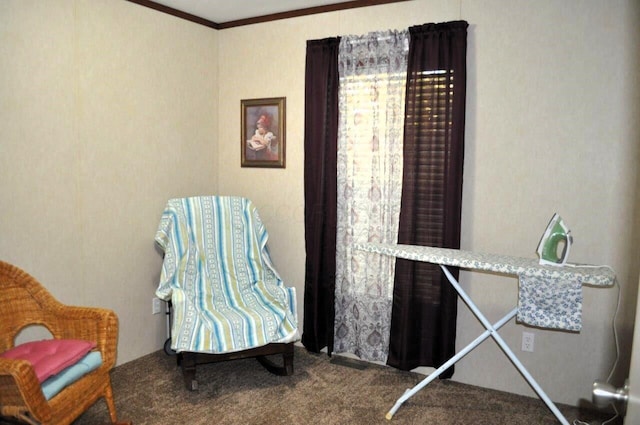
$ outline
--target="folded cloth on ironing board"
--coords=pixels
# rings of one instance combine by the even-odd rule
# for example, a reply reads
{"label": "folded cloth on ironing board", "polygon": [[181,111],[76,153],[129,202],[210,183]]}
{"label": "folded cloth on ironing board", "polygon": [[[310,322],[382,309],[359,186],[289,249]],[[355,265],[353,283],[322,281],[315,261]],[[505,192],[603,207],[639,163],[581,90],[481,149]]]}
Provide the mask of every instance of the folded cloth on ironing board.
{"label": "folded cloth on ironing board", "polygon": [[519,291],[517,320],[522,323],[537,327],[575,331],[580,331],[582,326],[582,305],[583,299],[582,284],[577,278],[568,280],[559,280],[537,276],[525,275],[519,275]]}

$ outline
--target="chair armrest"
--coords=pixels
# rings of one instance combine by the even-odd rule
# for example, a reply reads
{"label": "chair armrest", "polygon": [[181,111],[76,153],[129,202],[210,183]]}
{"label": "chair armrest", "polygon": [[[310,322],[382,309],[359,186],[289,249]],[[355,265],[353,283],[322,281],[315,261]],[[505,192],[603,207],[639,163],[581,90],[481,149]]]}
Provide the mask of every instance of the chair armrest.
{"label": "chair armrest", "polygon": [[51,417],[51,411],[47,402],[42,392],[41,384],[38,380],[31,364],[27,360],[0,358],[0,412],[4,415],[12,416],[17,412],[30,411],[42,421],[48,421]]}
{"label": "chair armrest", "polygon": [[103,366],[101,368],[111,369],[115,365],[118,333],[118,320],[115,312],[102,308],[79,307],[63,305],[60,305],[55,309],[53,317],[50,317],[48,323],[54,338],[77,339],[81,339],[96,342],[98,350],[102,353]]}

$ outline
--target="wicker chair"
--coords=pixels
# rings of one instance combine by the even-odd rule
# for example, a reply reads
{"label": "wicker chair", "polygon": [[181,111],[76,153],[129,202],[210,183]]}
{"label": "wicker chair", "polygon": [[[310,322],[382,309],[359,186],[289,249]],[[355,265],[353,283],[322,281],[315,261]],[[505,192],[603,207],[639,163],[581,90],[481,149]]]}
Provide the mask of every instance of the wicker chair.
{"label": "wicker chair", "polygon": [[49,424],[62,425],[71,423],[100,398],[104,397],[109,411],[111,423],[118,424],[109,373],[115,363],[118,326],[117,318],[114,312],[105,309],[67,306],[60,303],[34,278],[13,265],[0,261],[0,295],[2,302],[0,309],[0,353],[12,348],[16,337],[22,329],[30,325],[41,325],[47,328],[55,339],[82,339],[96,342],[103,361],[101,366],[65,388],[49,400],[45,399],[40,384],[30,363],[24,360],[0,358],[0,416],[17,419],[30,424]]}

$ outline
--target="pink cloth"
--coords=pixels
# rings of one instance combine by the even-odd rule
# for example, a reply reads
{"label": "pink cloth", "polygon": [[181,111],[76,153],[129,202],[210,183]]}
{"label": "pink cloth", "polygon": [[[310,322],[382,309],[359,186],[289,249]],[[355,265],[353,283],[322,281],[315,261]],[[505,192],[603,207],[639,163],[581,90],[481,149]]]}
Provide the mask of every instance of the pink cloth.
{"label": "pink cloth", "polygon": [[31,363],[38,379],[41,382],[74,364],[84,357],[90,351],[96,347],[96,343],[90,341],[70,339],[52,339],[48,340],[34,341],[21,344],[1,354],[0,357],[26,360]]}

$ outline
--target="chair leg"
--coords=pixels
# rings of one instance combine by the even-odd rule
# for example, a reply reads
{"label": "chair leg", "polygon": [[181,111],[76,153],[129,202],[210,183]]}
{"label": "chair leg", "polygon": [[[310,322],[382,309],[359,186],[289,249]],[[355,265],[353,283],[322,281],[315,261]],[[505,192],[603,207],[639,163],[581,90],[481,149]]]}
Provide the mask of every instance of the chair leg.
{"label": "chair leg", "polygon": [[117,417],[115,405],[112,388],[110,378],[107,378],[107,385],[105,389],[105,395],[104,397],[106,402],[110,417],[112,423],[117,423]]}
{"label": "chair leg", "polygon": [[41,425],[41,423],[35,420],[28,415],[28,413],[21,413],[15,416],[15,417],[20,421],[25,423],[29,425]]}
{"label": "chair leg", "polygon": [[294,367],[293,363],[294,355],[293,351],[289,352],[283,353],[283,362],[285,370],[285,376],[289,376],[293,375],[294,371]]}
{"label": "chair leg", "polygon": [[117,421],[117,417],[115,405],[112,388],[111,384],[109,380],[105,389],[105,394],[104,398],[109,412],[111,423],[113,425],[132,425],[132,421]]}
{"label": "chair leg", "polygon": [[180,365],[183,373],[183,377],[186,388],[190,391],[196,391],[198,388],[198,383],[196,379],[196,354],[183,352],[180,357]]}
{"label": "chair leg", "polygon": [[293,359],[294,357],[293,344],[289,345],[286,351],[282,353],[283,359],[283,365],[281,366],[277,365],[265,356],[258,356],[256,357],[260,364],[267,369],[270,373],[281,376],[289,376],[293,374]]}

